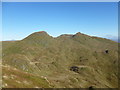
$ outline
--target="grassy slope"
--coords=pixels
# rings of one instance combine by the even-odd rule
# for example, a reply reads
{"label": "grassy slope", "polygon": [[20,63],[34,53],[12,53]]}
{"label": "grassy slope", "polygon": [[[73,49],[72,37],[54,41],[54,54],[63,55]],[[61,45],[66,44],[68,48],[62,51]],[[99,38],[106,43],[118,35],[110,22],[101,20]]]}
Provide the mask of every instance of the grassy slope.
{"label": "grassy slope", "polygon": [[33,75],[34,74],[27,73],[19,70],[15,68],[11,67],[7,65],[8,66],[4,66],[2,67],[3,69],[3,87],[10,88],[48,88],[53,86],[50,86],[48,82],[42,77]]}
{"label": "grassy slope", "polygon": [[[102,38],[92,37],[79,33],[78,33],[74,35],[62,35],[56,38],[54,38],[50,36],[45,32],[37,32],[32,34],[24,39],[20,41],[12,42],[3,42],[3,64],[5,65],[9,65],[25,72],[27,72],[36,75],[47,77],[47,79],[51,84],[52,86],[57,87],[61,87],[61,88],[65,87],[69,88],[76,87],[80,87],[84,88],[92,86],[97,87],[109,87],[114,88],[112,87],[117,87],[117,77],[118,51],[118,45],[116,42]],[[78,66],[79,68],[79,73],[76,73],[70,70],[71,65],[72,66]],[[109,50],[109,54],[106,54],[105,51],[107,49]]]}

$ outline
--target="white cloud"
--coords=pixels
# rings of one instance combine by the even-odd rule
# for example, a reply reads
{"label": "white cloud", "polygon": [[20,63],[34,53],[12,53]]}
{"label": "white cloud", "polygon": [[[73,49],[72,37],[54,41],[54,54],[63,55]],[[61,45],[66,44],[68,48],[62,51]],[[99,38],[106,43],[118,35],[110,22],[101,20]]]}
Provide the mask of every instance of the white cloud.
{"label": "white cloud", "polygon": [[111,39],[118,39],[118,35],[116,36],[111,35],[107,35],[104,37]]}

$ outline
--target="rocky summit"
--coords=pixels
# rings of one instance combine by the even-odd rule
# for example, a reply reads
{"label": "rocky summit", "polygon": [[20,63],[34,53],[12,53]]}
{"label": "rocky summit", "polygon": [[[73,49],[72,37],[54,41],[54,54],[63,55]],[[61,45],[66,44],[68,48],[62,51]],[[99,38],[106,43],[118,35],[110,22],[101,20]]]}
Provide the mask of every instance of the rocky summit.
{"label": "rocky summit", "polygon": [[104,38],[90,36],[83,34],[79,32],[73,35],[71,34],[67,34],[61,35],[57,37],[53,37],[48,34],[44,31],[39,31],[41,32],[36,32],[30,35],[22,40],[14,41],[2,41],[2,63],[3,88],[117,88],[118,86],[118,52],[119,54],[118,47],[118,43]]}

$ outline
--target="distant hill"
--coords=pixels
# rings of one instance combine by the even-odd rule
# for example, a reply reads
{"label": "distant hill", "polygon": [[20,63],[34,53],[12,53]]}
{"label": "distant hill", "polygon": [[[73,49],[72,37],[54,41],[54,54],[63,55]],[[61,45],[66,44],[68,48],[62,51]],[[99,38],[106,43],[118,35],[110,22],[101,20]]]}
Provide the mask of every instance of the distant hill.
{"label": "distant hill", "polygon": [[66,88],[117,88],[118,86],[118,43],[108,39],[96,37],[89,36],[81,33],[79,32],[73,35],[66,34],[59,36],[55,38],[51,36],[44,31],[40,31],[42,32],[36,32],[30,35],[22,40],[16,41],[3,41],[2,44],[2,55],[3,61],[2,59],[3,66],[2,64],[3,72],[3,87],[12,88]]}
{"label": "distant hill", "polygon": [[112,39],[114,38],[110,39],[110,40],[120,43],[120,39]]}

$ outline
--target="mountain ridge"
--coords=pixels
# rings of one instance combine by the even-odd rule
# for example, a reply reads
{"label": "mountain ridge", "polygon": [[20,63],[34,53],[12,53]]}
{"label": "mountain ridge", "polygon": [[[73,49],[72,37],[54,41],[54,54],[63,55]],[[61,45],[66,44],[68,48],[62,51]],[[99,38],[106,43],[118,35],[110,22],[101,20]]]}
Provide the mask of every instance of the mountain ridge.
{"label": "mountain ridge", "polygon": [[[53,38],[57,38],[63,36],[73,36],[74,37],[76,35],[85,35],[90,37],[102,39],[106,39],[114,42],[117,42],[117,40],[114,40],[106,38],[96,36],[92,36],[79,32],[74,33],[76,34],[62,34],[56,37],[54,37],[51,35],[50,35],[45,31],[39,31],[35,32],[29,35],[22,39],[20,40],[23,40],[32,35],[37,34],[41,34],[53,37]],[[6,40],[3,42],[12,41],[21,41],[19,40]],[[2,41],[1,40],[1,42],[2,42]]]}
{"label": "mountain ridge", "polygon": [[[91,87],[98,88],[114,88],[118,87],[117,82],[118,84],[117,80],[118,50],[118,43],[115,42],[107,39],[96,37],[89,36],[81,33],[79,32],[75,34],[71,35],[67,34],[62,35],[55,38],[47,34],[47,32],[43,31],[41,32],[36,32],[32,34],[21,40],[12,42],[2,42],[3,44],[3,52],[2,56],[3,60],[3,66],[8,65],[21,71],[21,72],[25,72],[41,77],[46,77],[45,82],[47,85],[47,87],[64,88],[62,87],[71,88],[77,88],[75,87],[82,88],[87,88]],[[14,87],[15,85],[13,86],[8,82],[10,79],[12,77],[8,76],[6,76],[10,78],[6,79],[3,79],[4,84],[8,83],[8,85],[4,87]],[[21,83],[16,83],[16,87],[19,85],[21,86]],[[7,75],[7,71],[5,71],[3,76],[5,76],[6,73]],[[30,80],[34,80],[30,83],[34,83],[35,80],[31,79]],[[29,84],[29,86],[33,87],[33,84]],[[26,85],[22,87],[27,87],[27,83]],[[41,86],[41,82],[39,82],[40,84],[40,88]],[[27,79],[26,79],[28,83],[29,80]],[[21,78],[23,77],[18,76]],[[12,81],[15,82],[15,80]]]}

